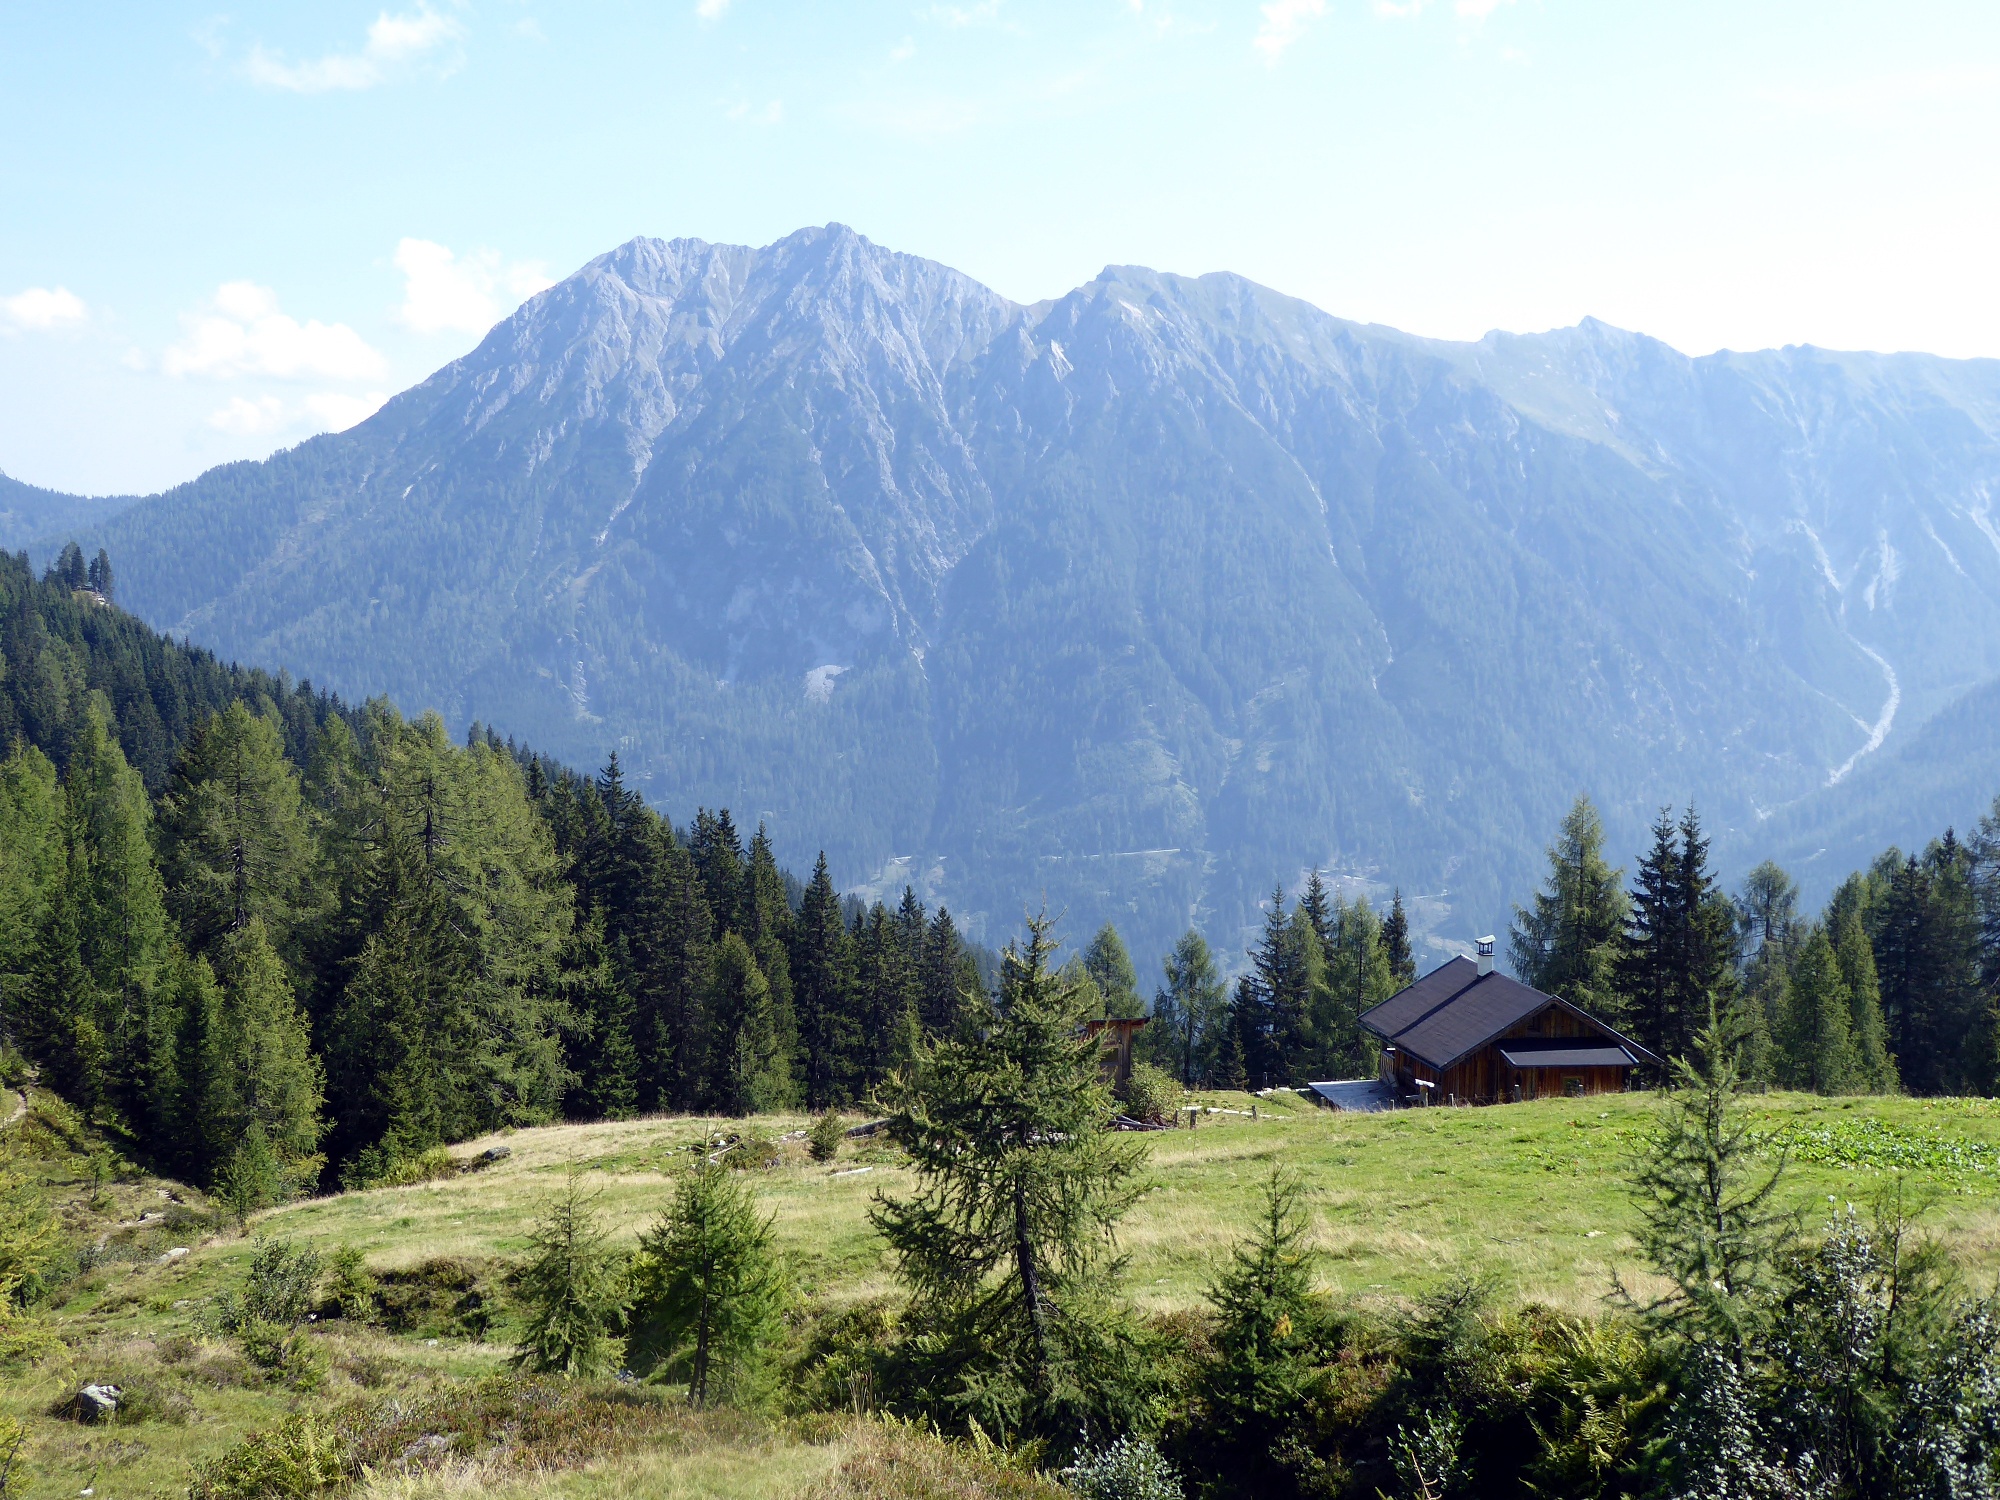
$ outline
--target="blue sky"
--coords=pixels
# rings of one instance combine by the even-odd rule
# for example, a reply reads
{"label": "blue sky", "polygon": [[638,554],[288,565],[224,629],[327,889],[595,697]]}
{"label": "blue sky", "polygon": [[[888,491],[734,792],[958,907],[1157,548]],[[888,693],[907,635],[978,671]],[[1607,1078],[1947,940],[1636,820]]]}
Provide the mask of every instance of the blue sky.
{"label": "blue sky", "polygon": [[841,220],[883,244],[948,262],[1022,301],[1057,295],[1111,263],[1239,272],[1341,314],[1449,338],[1566,325],[1589,313],[1699,352],[1797,342],[2000,357],[2000,4],[1671,0],[979,0],[789,3],[778,0],[439,0],[365,4],[85,7],[11,0],[0,18],[0,470],[35,483],[94,492],[153,489],[343,424],[459,353],[536,287],[638,233],[764,243],[804,224]]}

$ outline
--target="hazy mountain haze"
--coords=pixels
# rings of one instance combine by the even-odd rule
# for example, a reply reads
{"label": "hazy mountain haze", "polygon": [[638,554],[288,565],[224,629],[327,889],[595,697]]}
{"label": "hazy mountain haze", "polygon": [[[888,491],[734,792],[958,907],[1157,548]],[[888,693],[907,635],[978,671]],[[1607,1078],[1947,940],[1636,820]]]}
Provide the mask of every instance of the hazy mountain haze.
{"label": "hazy mountain haze", "polygon": [[[1787,350],[1696,358],[1603,324],[1454,345],[1345,321],[1242,279],[1114,267],[1052,303],[1016,305],[961,274],[830,225],[759,248],[635,239],[528,301],[475,348],[352,429],[154,495],[79,537],[110,549],[127,605],[226,654],[501,727],[582,765],[618,750],[634,781],[673,815],[727,803],[800,866],[824,846],[843,884],[889,891],[907,880],[995,936],[1044,898],[1077,934],[1109,916],[1148,954],[1197,917],[1226,943],[1273,883],[1315,865],[1412,895],[1442,937],[1499,927],[1569,799],[1590,790],[1627,851],[1661,801],[1695,798],[1727,846],[1783,830],[1808,860],[1823,823],[1884,794],[1874,777],[1933,718],[1992,744],[1980,690],[2000,676],[2000,363]],[[1926,816],[1981,786],[1917,798]]]}

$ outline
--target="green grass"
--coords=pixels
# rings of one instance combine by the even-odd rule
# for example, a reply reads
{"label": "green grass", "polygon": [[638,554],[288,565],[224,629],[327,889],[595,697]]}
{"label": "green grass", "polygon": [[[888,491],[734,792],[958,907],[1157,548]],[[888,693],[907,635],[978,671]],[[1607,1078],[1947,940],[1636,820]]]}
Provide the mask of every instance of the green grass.
{"label": "green grass", "polygon": [[[1193,1306],[1249,1221],[1263,1179],[1275,1164],[1296,1170],[1309,1187],[1324,1285],[1336,1293],[1385,1303],[1418,1296],[1450,1277],[1490,1276],[1511,1296],[1585,1313],[1602,1308],[1616,1278],[1643,1287],[1625,1165],[1647,1129],[1653,1102],[1643,1095],[1372,1116],[1334,1115],[1285,1096],[1257,1102],[1258,1116],[1206,1115],[1197,1129],[1147,1135],[1148,1186],[1120,1233],[1135,1300],[1159,1312]],[[105,1260],[70,1284],[50,1318],[71,1348],[58,1360],[0,1381],[0,1409],[28,1420],[36,1434],[31,1497],[72,1497],[93,1480],[98,1500],[184,1493],[188,1462],[282,1418],[297,1398],[258,1384],[234,1353],[202,1338],[196,1319],[204,1299],[242,1279],[253,1242],[232,1228],[198,1235],[187,1219],[136,1217],[173,1209],[150,1178],[94,1186],[77,1157],[43,1163],[43,1176],[77,1238],[107,1235]],[[532,1220],[572,1166],[584,1174],[621,1241],[630,1244],[668,1202],[674,1179],[722,1121],[667,1118],[519,1131],[454,1148],[463,1160],[496,1143],[512,1148],[505,1161],[451,1179],[312,1200],[257,1216],[250,1232],[360,1248],[375,1271],[407,1269],[444,1255],[481,1265],[491,1283],[524,1248]],[[1786,1193],[1811,1223],[1834,1202],[1865,1203],[1898,1174],[1930,1207],[1925,1223],[1982,1286],[2000,1270],[2000,1107],[1989,1101],[1827,1100],[1780,1093],[1754,1102],[1752,1124],[1769,1156],[1789,1155]],[[752,1173],[802,1298],[824,1308],[896,1293],[892,1266],[867,1219],[875,1195],[910,1185],[894,1150],[870,1140],[847,1142],[835,1162],[812,1164],[801,1141],[785,1144],[777,1164]],[[832,1483],[853,1437],[817,1442],[749,1426],[725,1440],[622,1457],[548,1476],[446,1475],[376,1484],[382,1494],[445,1494],[455,1485],[492,1495],[789,1495]],[[335,1368],[324,1399],[378,1399],[501,1370],[509,1328],[504,1312],[484,1342],[326,1326]],[[90,1429],[46,1416],[48,1405],[77,1385],[127,1369],[181,1393],[192,1420]],[[755,1121],[767,1138],[807,1126],[803,1115]],[[1247,1110],[1250,1097],[1209,1095],[1204,1102]],[[157,1258],[177,1243],[191,1252],[168,1263]]]}

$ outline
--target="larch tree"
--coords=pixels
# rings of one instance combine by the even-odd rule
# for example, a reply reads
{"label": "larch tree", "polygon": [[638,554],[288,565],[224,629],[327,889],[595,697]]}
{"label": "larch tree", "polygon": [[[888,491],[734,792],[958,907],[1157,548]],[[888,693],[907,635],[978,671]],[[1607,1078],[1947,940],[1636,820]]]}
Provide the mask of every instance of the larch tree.
{"label": "larch tree", "polygon": [[285,951],[309,897],[313,852],[299,775],[286,758],[278,724],[237,701],[199,725],[178,757],[160,808],[160,843],[171,908],[184,941],[197,951],[210,952],[222,936],[260,920],[270,941]]}
{"label": "larch tree", "polygon": [[1192,928],[1179,939],[1164,961],[1165,984],[1155,995],[1151,1025],[1141,1035],[1150,1058],[1190,1088],[1210,1077],[1228,1013],[1227,988],[1201,932]]}
{"label": "larch tree", "polygon": [[[1622,870],[1611,867],[1604,858],[1604,835],[1599,814],[1587,796],[1579,796],[1561,823],[1556,840],[1547,851],[1549,869],[1544,886],[1525,908],[1516,908],[1509,936],[1509,959],[1518,977],[1525,983],[1600,1015],[1615,1016],[1618,993],[1615,972],[1628,915],[1628,901],[1620,885]],[[1655,860],[1663,858],[1656,841]]]}
{"label": "larch tree", "polygon": [[1120,1430],[1131,1420],[1132,1331],[1104,1300],[1123,1266],[1115,1251],[1115,1227],[1135,1198],[1142,1146],[1105,1129],[1116,1107],[1100,1066],[1100,1044],[1082,1032],[1082,1005],[1074,985],[1049,963],[1054,944],[1046,918],[1031,918],[1026,944],[1005,954],[1000,1012],[989,1029],[923,1044],[914,1067],[885,1090],[891,1136],[909,1153],[916,1182],[909,1196],[878,1195],[872,1215],[912,1293],[911,1323],[918,1329],[940,1415],[1002,1437],[1074,1439],[1078,1433]]}
{"label": "larch tree", "polygon": [[701,1163],[679,1182],[672,1205],[643,1237],[630,1274],[631,1297],[629,1352],[635,1372],[676,1374],[686,1380],[690,1405],[704,1407],[741,1375],[776,1334],[783,1298],[782,1271],[774,1252],[771,1221],[759,1216],[748,1184],[722,1164]]}

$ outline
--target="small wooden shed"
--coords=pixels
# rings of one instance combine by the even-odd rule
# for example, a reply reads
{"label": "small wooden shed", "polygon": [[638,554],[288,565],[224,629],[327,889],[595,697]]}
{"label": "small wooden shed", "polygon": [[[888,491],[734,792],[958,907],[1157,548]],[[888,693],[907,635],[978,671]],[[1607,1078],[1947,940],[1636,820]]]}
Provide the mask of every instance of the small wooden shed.
{"label": "small wooden shed", "polygon": [[1128,1092],[1133,1066],[1133,1044],[1137,1031],[1148,1024],[1148,1017],[1100,1019],[1086,1023],[1086,1034],[1099,1038],[1103,1048],[1102,1062],[1106,1078],[1119,1098],[1124,1098]]}
{"label": "small wooden shed", "polygon": [[1381,1077],[1403,1103],[1490,1104],[1556,1096],[1599,1094],[1626,1090],[1636,1067],[1658,1067],[1658,1057],[1580,1008],[1492,970],[1489,938],[1479,959],[1456,957],[1361,1016],[1360,1025],[1382,1041]]}

